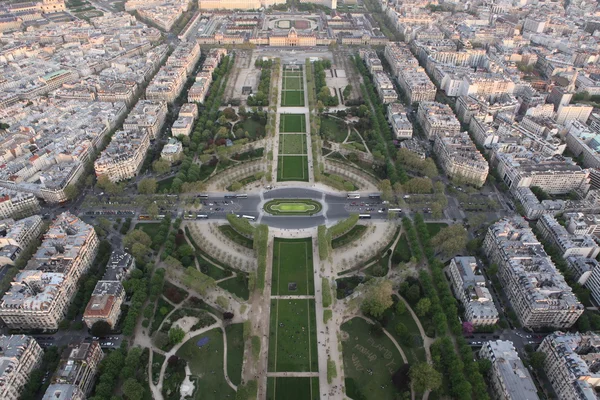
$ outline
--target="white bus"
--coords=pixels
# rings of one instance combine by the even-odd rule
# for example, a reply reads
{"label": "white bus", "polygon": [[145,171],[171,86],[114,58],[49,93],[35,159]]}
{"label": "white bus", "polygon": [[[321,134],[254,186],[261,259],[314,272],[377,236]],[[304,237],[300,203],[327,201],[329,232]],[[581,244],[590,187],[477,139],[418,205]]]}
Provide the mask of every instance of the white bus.
{"label": "white bus", "polygon": [[388,212],[402,212],[402,209],[400,208],[390,208],[389,207]]}
{"label": "white bus", "polygon": [[198,219],[208,219],[208,215],[204,214],[199,214],[195,217]]}
{"label": "white bus", "polygon": [[347,195],[347,199],[360,199],[361,197],[362,196],[358,193],[348,193]]}
{"label": "white bus", "polygon": [[256,217],[247,215],[242,215],[242,218],[249,219],[247,220],[253,221],[257,218]]}
{"label": "white bus", "polygon": [[371,214],[359,214],[359,219],[371,219]]}
{"label": "white bus", "polygon": [[248,197],[247,194],[239,194],[235,196],[237,197],[235,198],[240,198],[244,199]]}
{"label": "white bus", "polygon": [[201,198],[207,199],[208,198],[208,194],[200,194],[196,197]]}

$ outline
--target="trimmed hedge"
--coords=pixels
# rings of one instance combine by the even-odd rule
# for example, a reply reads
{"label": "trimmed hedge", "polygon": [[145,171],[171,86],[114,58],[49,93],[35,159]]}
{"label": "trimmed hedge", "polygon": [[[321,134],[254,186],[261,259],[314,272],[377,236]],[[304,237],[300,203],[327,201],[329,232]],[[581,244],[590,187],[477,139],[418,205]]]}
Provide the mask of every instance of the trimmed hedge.
{"label": "trimmed hedge", "polygon": [[327,278],[322,278],[322,297],[323,307],[326,308],[331,306],[332,302],[332,296],[329,281]]}
{"label": "trimmed hedge", "polygon": [[334,239],[348,232],[355,226],[359,219],[359,214],[352,214],[347,218],[340,221],[334,225],[329,228],[328,232],[333,240]]}
{"label": "trimmed hedge", "polygon": [[260,224],[255,228],[254,237],[254,248],[256,252],[258,266],[257,267],[256,288],[261,292],[264,290],[265,284],[266,267],[267,267],[268,240],[269,232],[268,226],[264,224]]}
{"label": "trimmed hedge", "polygon": [[252,237],[255,232],[255,227],[251,225],[248,219],[238,217],[234,214],[227,214],[227,219],[229,223],[232,227],[234,229],[241,234],[248,237]]}
{"label": "trimmed hedge", "polygon": [[328,231],[325,225],[319,225],[317,233],[318,233],[318,244],[319,256],[320,260],[324,260],[328,257],[330,241],[327,239],[329,235],[328,236]]}

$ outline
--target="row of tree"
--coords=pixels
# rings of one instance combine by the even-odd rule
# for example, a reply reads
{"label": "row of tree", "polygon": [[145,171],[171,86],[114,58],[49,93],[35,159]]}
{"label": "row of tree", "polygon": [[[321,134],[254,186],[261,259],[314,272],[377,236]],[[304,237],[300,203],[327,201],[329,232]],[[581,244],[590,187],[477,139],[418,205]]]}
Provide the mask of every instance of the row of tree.
{"label": "row of tree", "polygon": [[328,107],[336,107],[339,103],[338,96],[330,94],[330,90],[326,84],[325,73],[325,69],[331,69],[331,60],[320,60],[313,62],[314,75],[315,79],[315,88],[317,95],[317,100],[321,102],[323,106]]}
{"label": "row of tree", "polygon": [[255,64],[256,66],[261,68],[261,72],[257,93],[252,95],[248,97],[247,102],[248,106],[269,106],[269,96],[271,88],[271,74],[273,62],[271,59],[267,60],[259,60],[258,58]]}

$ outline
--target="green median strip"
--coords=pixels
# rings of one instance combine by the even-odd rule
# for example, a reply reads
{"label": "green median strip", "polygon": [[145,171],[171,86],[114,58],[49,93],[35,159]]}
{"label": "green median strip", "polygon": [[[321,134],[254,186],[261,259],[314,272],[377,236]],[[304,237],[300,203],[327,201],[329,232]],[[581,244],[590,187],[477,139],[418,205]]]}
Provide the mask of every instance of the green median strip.
{"label": "green median strip", "polygon": [[322,209],[322,205],[317,201],[309,199],[278,199],[269,201],[265,204],[264,209],[267,213],[274,215],[313,215],[319,213]]}

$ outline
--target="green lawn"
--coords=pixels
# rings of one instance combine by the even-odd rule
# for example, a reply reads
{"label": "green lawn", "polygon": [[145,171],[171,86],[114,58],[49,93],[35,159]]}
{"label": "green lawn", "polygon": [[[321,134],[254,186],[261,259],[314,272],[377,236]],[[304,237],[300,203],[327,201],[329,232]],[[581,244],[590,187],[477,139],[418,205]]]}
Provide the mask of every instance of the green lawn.
{"label": "green lawn", "polygon": [[239,244],[249,249],[253,249],[253,240],[246,237],[242,235],[234,229],[229,225],[220,225],[218,228],[224,235],[234,242]]}
{"label": "green lawn", "polygon": [[279,134],[279,154],[287,154],[302,155],[307,154],[306,143],[306,139],[305,134]]}
{"label": "green lawn", "polygon": [[317,346],[315,304],[313,299],[291,300],[279,300],[273,299],[271,303],[270,326],[268,361],[268,372],[318,372]]}
{"label": "green lawn", "polygon": [[[201,400],[221,400],[228,397],[235,398],[235,392],[227,383],[225,379],[223,370],[224,354],[223,334],[220,328],[217,328],[192,338],[182,345],[175,355],[186,360],[193,376],[196,378],[196,387],[194,399]],[[199,348],[196,343],[202,338],[208,338],[210,342]]]}
{"label": "green lawn", "polygon": [[368,226],[362,225],[355,225],[351,230],[344,234],[332,240],[332,247],[333,249],[341,247],[346,245],[358,239],[366,232]]}
{"label": "green lawn", "polygon": [[[311,239],[287,239],[275,238],[274,242],[273,259],[272,286],[272,295],[314,295],[314,280]],[[292,282],[296,283],[296,290],[289,290],[288,284]]]}
{"label": "green lawn", "polygon": [[371,325],[363,319],[356,317],[342,325],[344,371],[346,380],[347,395],[352,398],[361,398],[369,400],[395,400],[398,392],[392,382],[392,376],[404,363],[400,354],[391,340],[384,334],[375,335],[371,331]]}
{"label": "green lawn", "polygon": [[319,379],[316,377],[311,378],[295,377],[269,377],[267,381],[267,400],[319,400]]}
{"label": "green lawn", "polygon": [[444,223],[426,223],[426,226],[428,230],[430,237],[432,237],[436,235],[441,229],[448,226],[448,224]]}
{"label": "green lawn", "polygon": [[279,156],[277,171],[277,181],[309,181],[308,168],[308,156]]}
{"label": "green lawn", "polygon": [[312,215],[322,211],[322,205],[317,201],[310,199],[275,199],[267,202],[263,207],[265,211],[273,215]]}
{"label": "green lawn", "polygon": [[305,114],[280,114],[280,132],[287,133],[306,133],[306,123]]}
{"label": "green lawn", "polygon": [[172,177],[165,179],[162,180],[157,182],[157,188],[156,193],[161,193],[166,189],[167,191],[171,189],[172,183],[176,176],[172,176]]}
{"label": "green lawn", "polygon": [[241,323],[228,325],[226,328],[227,344],[227,371],[229,378],[234,385],[240,385],[241,381],[244,348],[243,331],[243,324]]}
{"label": "green lawn", "polygon": [[[397,341],[402,348],[407,358],[410,365],[420,362],[425,362],[426,360],[425,351],[423,347],[421,335],[416,322],[408,310],[402,314],[398,314],[396,311],[396,306],[399,299],[396,295],[393,295],[394,304],[384,313],[385,328]],[[407,329],[408,336],[402,336],[397,334],[396,330],[396,326],[399,322],[405,325]]]}
{"label": "green lawn", "polygon": [[408,262],[410,259],[412,255],[408,241],[405,233],[403,233],[397,243],[394,249],[394,254],[398,253],[399,254],[401,255],[401,258],[403,262]]}
{"label": "green lawn", "polygon": [[226,278],[232,275],[232,272],[226,269],[219,268],[212,263],[208,261],[201,257],[197,257],[198,262],[200,267],[200,271],[216,280],[220,280],[221,279]]}
{"label": "green lawn", "polygon": [[154,238],[158,233],[162,224],[159,222],[152,222],[150,223],[139,223],[136,225],[136,229],[140,229],[141,230],[150,236],[150,238]]}
{"label": "green lawn", "polygon": [[249,296],[248,282],[246,276],[238,272],[238,276],[230,278],[218,283],[218,286],[243,299],[244,300],[248,300]]}
{"label": "green lawn", "polygon": [[320,131],[321,135],[330,140],[340,143],[344,141],[348,133],[347,128],[343,122],[337,119],[332,118],[328,117],[322,117],[321,120]]}
{"label": "green lawn", "polygon": [[286,91],[282,91],[282,97],[281,106],[286,107],[300,107],[304,106],[304,90],[288,90]]}
{"label": "green lawn", "polygon": [[302,74],[295,74],[293,75],[288,73],[284,73],[283,81],[283,85],[282,89],[285,90],[303,90],[303,78]]}

